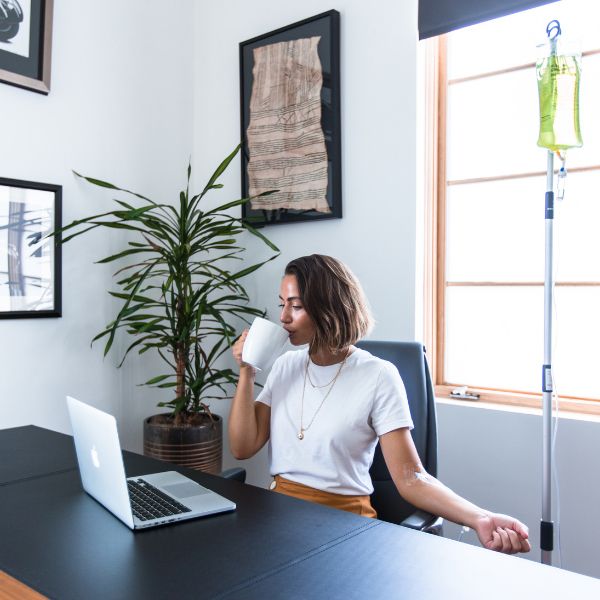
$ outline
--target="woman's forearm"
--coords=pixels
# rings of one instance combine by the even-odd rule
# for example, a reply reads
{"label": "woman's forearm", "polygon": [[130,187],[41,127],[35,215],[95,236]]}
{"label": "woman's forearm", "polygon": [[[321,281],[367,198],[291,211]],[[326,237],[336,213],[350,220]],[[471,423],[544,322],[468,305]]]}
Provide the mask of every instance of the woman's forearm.
{"label": "woman's forearm", "polygon": [[475,528],[477,520],[488,515],[487,511],[464,499],[421,468],[411,465],[404,474],[404,481],[396,483],[400,493],[404,499],[420,509],[453,522]]}
{"label": "woman's forearm", "polygon": [[387,433],[380,437],[381,446],[388,469],[401,496],[416,507],[455,522],[472,527],[478,519],[489,513],[461,497],[426,472],[421,463],[408,428],[402,428]]}
{"label": "woman's forearm", "polygon": [[240,376],[233,400],[228,423],[229,441],[231,452],[236,459],[242,459],[249,458],[257,452],[258,426],[256,415],[254,396],[254,371],[252,367],[242,366],[240,370]]}

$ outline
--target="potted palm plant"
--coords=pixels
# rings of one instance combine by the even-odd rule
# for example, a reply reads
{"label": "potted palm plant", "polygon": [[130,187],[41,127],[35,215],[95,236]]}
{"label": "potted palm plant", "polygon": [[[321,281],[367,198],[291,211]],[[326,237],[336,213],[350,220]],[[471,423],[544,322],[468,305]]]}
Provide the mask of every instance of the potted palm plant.
{"label": "potted palm plant", "polygon": [[259,238],[276,253],[279,249],[252,226],[227,212],[231,208],[239,207],[250,199],[238,199],[204,211],[202,201],[209,191],[222,187],[218,180],[239,150],[239,145],[217,168],[200,194],[189,196],[190,169],[188,165],[186,189],[180,193],[178,205],[162,204],[104,181],[75,174],[94,185],[121,192],[133,198],[132,203],[117,198],[118,209],[71,222],[61,229],[64,243],[98,227],[122,229],[132,233],[123,250],[99,261],[105,263],[125,260],[130,261],[116,272],[118,290],[108,293],[121,301],[118,314],[91,342],[105,338],[104,356],[110,351],[118,331],[123,329],[133,338],[121,359],[119,368],[134,348],[139,354],[156,351],[164,363],[165,371],[140,384],[171,390],[171,398],[159,403],[171,411],[146,418],[144,425],[144,454],[210,472],[220,472],[222,460],[222,419],[210,410],[209,401],[226,397],[238,378],[231,368],[217,366],[218,359],[230,346],[236,335],[235,323],[253,316],[264,316],[264,311],[248,305],[248,295],[240,281],[277,256],[238,270],[231,270],[244,251],[238,240],[239,235],[246,231]]}

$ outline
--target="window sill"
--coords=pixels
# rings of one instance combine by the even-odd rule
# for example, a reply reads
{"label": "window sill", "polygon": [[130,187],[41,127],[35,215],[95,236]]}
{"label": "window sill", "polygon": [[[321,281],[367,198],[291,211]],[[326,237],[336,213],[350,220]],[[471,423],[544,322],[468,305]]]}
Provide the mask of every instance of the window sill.
{"label": "window sill", "polygon": [[[540,394],[525,394],[501,392],[483,389],[469,388],[470,392],[478,393],[481,397],[477,400],[458,399],[451,397],[450,392],[457,386],[437,385],[435,389],[436,400],[444,404],[463,406],[472,406],[481,408],[502,410],[525,414],[542,415],[542,402]],[[593,400],[560,397],[558,402],[560,417],[570,418],[600,422],[600,402]]]}

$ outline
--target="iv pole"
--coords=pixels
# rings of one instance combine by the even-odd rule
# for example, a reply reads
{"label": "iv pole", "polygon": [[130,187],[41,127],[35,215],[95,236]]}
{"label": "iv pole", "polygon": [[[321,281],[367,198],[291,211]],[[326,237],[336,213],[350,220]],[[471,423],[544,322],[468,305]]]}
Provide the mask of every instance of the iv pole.
{"label": "iv pole", "polygon": [[[552,552],[554,548],[554,525],[552,521],[552,477],[553,453],[553,409],[552,405],[553,387],[552,364],[552,332],[554,275],[553,267],[554,183],[554,152],[560,148],[564,151],[570,147],[578,147],[582,145],[579,127],[578,106],[578,80],[575,81],[573,98],[576,111],[571,118],[574,131],[565,134],[563,120],[560,133],[554,129],[556,123],[551,113],[556,110],[562,110],[566,107],[564,99],[559,98],[558,76],[563,74],[563,69],[559,64],[559,58],[564,63],[565,57],[557,57],[557,42],[561,32],[560,23],[555,20],[549,23],[546,29],[550,47],[550,54],[546,68],[553,83],[551,96],[545,99],[551,101],[543,108],[542,95],[540,91],[540,139],[537,144],[547,148],[547,175],[545,199],[545,267],[544,290],[544,356],[542,376],[542,404],[543,450],[542,493],[542,516],[540,530],[541,563],[552,565]],[[565,158],[559,155],[563,163],[559,176],[565,177],[564,163]],[[578,68],[574,62],[574,76],[578,77]],[[542,131],[552,134],[547,138]],[[545,119],[551,120],[543,125]],[[551,129],[547,130],[549,124]]]}
{"label": "iv pole", "polygon": [[[542,499],[542,517],[540,527],[541,562],[548,565],[552,565],[552,554],[554,542],[554,525],[552,521],[552,435],[553,431],[552,420],[552,330],[553,289],[554,285],[553,260],[554,193],[554,151],[548,148],[547,155],[547,175],[545,199],[545,267],[544,290],[544,354],[542,378],[542,410],[543,444]],[[550,45],[550,56],[555,58],[557,51],[557,39],[560,34],[560,24],[556,21],[549,23],[547,29]]]}
{"label": "iv pole", "polygon": [[[554,536],[551,508],[552,464],[552,436],[553,430],[552,421],[552,296],[554,283],[553,278],[553,235],[554,213],[554,152],[548,149],[547,156],[547,181],[545,199],[545,269],[544,292],[544,358],[542,384],[543,426],[543,462],[542,485],[542,516],[540,532],[541,563],[551,565]],[[553,54],[556,52],[556,39],[551,41]]]}

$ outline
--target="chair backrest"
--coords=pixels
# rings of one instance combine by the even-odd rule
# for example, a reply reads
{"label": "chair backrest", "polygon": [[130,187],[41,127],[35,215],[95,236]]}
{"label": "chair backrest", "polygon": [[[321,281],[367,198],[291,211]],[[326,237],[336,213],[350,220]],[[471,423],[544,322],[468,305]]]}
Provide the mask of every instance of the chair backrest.
{"label": "chair backrest", "polygon": [[[395,365],[399,372],[405,385],[411,414],[415,428],[410,432],[423,465],[429,474],[437,477],[437,430],[435,402],[430,375],[423,345],[417,342],[391,342],[366,340],[359,342],[357,346],[380,358],[388,361]],[[398,493],[389,473],[379,445],[378,444],[370,472],[374,488],[371,501],[380,519],[398,524],[417,509],[404,500]]]}

